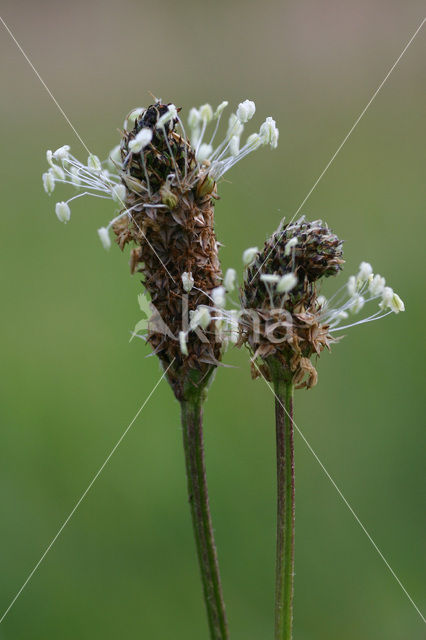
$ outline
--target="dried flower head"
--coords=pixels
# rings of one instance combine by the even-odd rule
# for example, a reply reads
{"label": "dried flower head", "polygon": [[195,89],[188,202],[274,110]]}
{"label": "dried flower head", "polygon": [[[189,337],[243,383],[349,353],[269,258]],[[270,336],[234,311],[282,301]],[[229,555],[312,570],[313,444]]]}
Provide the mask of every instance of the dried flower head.
{"label": "dried flower head", "polygon": [[[48,150],[47,157],[50,168],[43,176],[43,184],[48,195],[54,191],[56,183],[66,183],[84,191],[65,202],[58,203],[56,210],[59,219],[65,222],[71,218],[69,203],[76,198],[88,194],[111,199],[122,207],[107,226],[98,229],[99,239],[106,250],[111,246],[110,229],[115,233],[117,242],[121,249],[131,243],[131,272],[141,274],[155,312],[149,324],[146,338],[168,371],[167,375],[177,398],[182,397],[188,384],[204,385],[220,360],[222,345],[217,333],[216,308],[224,304],[225,289],[221,287],[222,277],[214,228],[214,203],[217,196],[217,180],[237,162],[250,152],[264,145],[277,146],[278,131],[272,118],[267,118],[257,134],[252,134],[242,146],[239,142],[245,125],[255,114],[255,104],[248,100],[244,101],[230,117],[224,139],[215,147],[214,143],[222,115],[228,103],[223,101],[215,111],[208,103],[190,110],[188,122],[190,132],[188,137],[177,107],[157,101],[147,108],[134,109],[125,119],[120,145],[113,149],[107,162],[102,162],[92,153],[84,165],[71,155],[69,146],[62,147],[53,153]],[[228,275],[226,287],[230,289],[233,285],[232,272]]]}
{"label": "dried flower head", "polygon": [[[246,270],[242,294],[242,304],[243,312],[240,319],[240,344],[247,344],[253,356],[253,361],[260,360],[252,365],[252,374],[256,378],[260,371],[271,378],[271,367],[276,371],[278,367],[285,378],[299,387],[313,387],[317,381],[317,373],[311,361],[312,356],[318,356],[336,340],[333,334],[338,331],[404,310],[403,301],[389,288],[385,287],[385,280],[379,275],[374,275],[371,264],[362,262],[357,276],[351,276],[346,284],[328,300],[319,294],[319,285],[322,278],[338,274],[343,265],[342,241],[320,220],[309,222],[302,218],[279,229],[266,242],[263,251],[250,256],[250,263]],[[363,319],[350,323],[342,322],[352,314],[358,314],[366,304],[379,299],[379,310]],[[247,265],[247,259],[243,255],[243,262]]]}

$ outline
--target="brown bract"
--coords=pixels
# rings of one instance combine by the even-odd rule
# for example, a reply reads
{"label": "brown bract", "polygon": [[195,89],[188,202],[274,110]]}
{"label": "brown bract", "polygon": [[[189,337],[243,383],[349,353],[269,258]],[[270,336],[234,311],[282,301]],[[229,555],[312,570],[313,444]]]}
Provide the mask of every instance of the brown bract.
{"label": "brown bract", "polygon": [[[218,246],[214,230],[214,201],[217,197],[215,183],[208,178],[195,160],[195,154],[189,143],[173,131],[174,122],[166,124],[164,129],[155,128],[156,120],[167,111],[167,105],[156,104],[149,107],[137,120],[133,131],[123,133],[121,148],[123,164],[122,179],[126,189],[126,208],[133,210],[115,224],[114,229],[121,250],[128,242],[134,245],[131,251],[131,273],[142,273],[142,282],[149,293],[155,310],[149,324],[147,340],[166,369],[172,363],[167,376],[177,398],[181,400],[188,385],[195,384],[204,386],[221,357],[221,344],[216,341],[213,322],[203,331],[199,329],[189,332],[187,338],[188,356],[182,355],[179,343],[179,332],[188,330],[189,313],[200,305],[211,306],[210,292],[221,283],[222,275],[218,258]],[[153,132],[152,142],[140,153],[129,153],[129,143],[143,127],[149,127]],[[185,271],[192,274],[195,283],[189,294],[183,290],[182,275]]]}

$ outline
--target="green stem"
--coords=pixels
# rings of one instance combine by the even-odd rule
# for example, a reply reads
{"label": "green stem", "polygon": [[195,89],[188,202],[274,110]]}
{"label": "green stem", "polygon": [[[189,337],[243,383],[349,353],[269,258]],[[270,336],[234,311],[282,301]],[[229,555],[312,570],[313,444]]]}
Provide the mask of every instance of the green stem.
{"label": "green stem", "polygon": [[277,468],[277,528],[276,561],[275,623],[275,640],[291,640],[293,623],[294,564],[294,539],[295,505],[294,444],[293,399],[293,384],[278,376],[274,376],[276,432]]}
{"label": "green stem", "polygon": [[202,404],[202,392],[194,391],[189,397],[181,401],[181,409],[184,446],[189,500],[200,568],[207,611],[211,640],[227,640],[229,635],[221,585],[217,555],[210,512],[204,457],[202,419],[203,415]]}

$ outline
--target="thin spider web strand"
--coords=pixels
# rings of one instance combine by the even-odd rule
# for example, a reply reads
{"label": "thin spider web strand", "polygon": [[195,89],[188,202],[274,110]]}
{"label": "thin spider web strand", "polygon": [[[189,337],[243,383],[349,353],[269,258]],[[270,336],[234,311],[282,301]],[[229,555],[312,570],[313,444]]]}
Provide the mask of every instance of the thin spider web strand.
{"label": "thin spider web strand", "polygon": [[[423,26],[426,20],[426,18],[424,18],[386,75],[356,120],[331,158],[298,208],[292,217],[288,224],[291,224],[313,192],[333,162],[370,106],[402,58]],[[277,240],[260,266],[250,281],[250,284],[260,271],[274,249],[278,241]]]}
{"label": "thin spider web strand", "polygon": [[[17,40],[9,27],[0,15],[0,20],[3,25],[20,51],[43,86],[74,133],[83,146],[90,155],[91,153],[88,147],[55,97],[33,64],[21,45]],[[144,233],[136,223],[136,224],[161,264],[173,281],[175,281],[169,272],[167,268],[152,246]],[[121,200],[121,204],[125,207],[124,203]]]}
{"label": "thin spider web strand", "polygon": [[23,48],[17,40],[9,27],[0,15],[0,20],[3,25],[20,51],[43,86],[49,95],[68,124],[71,128],[82,145],[90,155],[91,152],[72,123],[55,97],[26,53]]}
{"label": "thin spider web strand", "polygon": [[[389,563],[360,519],[340,489],[322,462],[319,457],[293,419],[294,427],[320,466],[331,483],[338,493],[340,497],[351,513],[386,566],[406,596],[421,618],[425,624],[426,620],[419,608],[414,601]],[[272,387],[263,375],[254,359],[251,360],[256,367],[266,384],[289,418],[292,419],[285,407],[275,393]]]}
{"label": "thin spider web strand", "polygon": [[167,368],[163,373],[141,406],[105,460],[65,520],[58,531],[45,550],[41,557],[32,570],[12,600],[0,619],[1,624],[43,561],[77,510],[113,455],[144,408],[174,362],[174,358]]}

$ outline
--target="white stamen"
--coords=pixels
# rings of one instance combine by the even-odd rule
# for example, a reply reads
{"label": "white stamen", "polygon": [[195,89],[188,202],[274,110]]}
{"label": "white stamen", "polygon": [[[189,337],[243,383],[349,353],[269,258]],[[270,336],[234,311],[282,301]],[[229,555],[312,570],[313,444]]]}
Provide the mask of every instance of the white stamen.
{"label": "white stamen", "polygon": [[194,279],[191,272],[184,272],[181,277],[184,291],[188,294],[192,289],[194,285]]}
{"label": "white stamen", "polygon": [[187,340],[187,336],[185,332],[180,330],[179,335],[179,341],[181,353],[186,356],[188,355]]}
{"label": "white stamen", "polygon": [[111,247],[111,240],[109,234],[108,229],[104,227],[100,227],[97,232],[103,247],[107,250]]}
{"label": "white stamen", "polygon": [[236,344],[239,339],[239,321],[238,323],[239,311],[237,310],[231,310],[228,314],[228,324],[230,333],[229,335],[229,339],[232,344]]}
{"label": "white stamen", "polygon": [[212,145],[204,143],[202,144],[201,144],[196,155],[197,160],[201,163],[208,159],[209,157],[212,153],[213,149]]}
{"label": "white stamen", "polygon": [[340,311],[336,316],[336,318],[340,320],[346,319],[350,316],[349,315],[346,311]]}
{"label": "white stamen", "polygon": [[113,200],[117,202],[122,206],[126,197],[126,189],[124,185],[123,184],[119,184],[115,186],[114,186],[112,190],[112,194]]}
{"label": "white stamen", "polygon": [[240,331],[240,324],[239,320],[241,315],[241,310],[230,310],[227,312],[226,323],[226,331],[228,339],[228,342],[235,345],[239,342],[241,336]]}
{"label": "white stamen", "polygon": [[238,105],[236,113],[237,118],[243,123],[247,123],[253,116],[256,109],[254,101],[246,100]]}
{"label": "white stamen", "polygon": [[258,133],[254,133],[249,136],[248,137],[246,143],[247,148],[251,150],[249,151],[255,150],[261,146],[262,145],[262,141],[260,136]]}
{"label": "white stamen", "polygon": [[373,274],[373,270],[371,264],[370,264],[366,262],[361,262],[359,269],[358,275],[357,277],[359,282],[366,282],[369,278],[369,276]]}
{"label": "white stamen", "polygon": [[276,284],[280,281],[280,277],[279,275],[271,274],[261,274],[260,276],[260,280],[268,284]]}
{"label": "white stamen", "polygon": [[71,213],[69,205],[66,202],[63,201],[56,203],[55,210],[55,212],[57,216],[60,221],[65,223],[69,221],[70,219]]}
{"label": "white stamen", "polygon": [[214,118],[219,118],[223,112],[224,110],[228,105],[229,104],[228,101],[222,101],[218,106],[214,114]]}
{"label": "white stamen", "polygon": [[213,302],[215,306],[221,308],[225,306],[226,300],[225,291],[225,287],[221,286],[219,286],[212,290],[211,294]]}
{"label": "white stamen", "polygon": [[401,298],[400,298],[398,294],[394,293],[390,305],[389,304],[390,308],[395,314],[405,311],[405,305]]}
{"label": "white stamen", "polygon": [[291,251],[298,243],[298,239],[297,237],[293,237],[286,243],[285,248],[284,254],[286,256],[290,255]]}
{"label": "white stamen", "polygon": [[69,155],[70,147],[69,145],[64,145],[56,150],[53,154],[53,159],[58,160],[65,160],[67,159]]}
{"label": "white stamen", "polygon": [[52,170],[47,171],[49,172],[43,173],[42,177],[44,190],[50,195],[54,190],[55,186],[55,178],[54,174]]}
{"label": "white stamen", "polygon": [[271,117],[267,117],[265,121],[260,128],[259,134],[263,144],[267,145],[268,144],[273,148],[277,148],[278,142],[279,132],[276,126],[275,120]]}
{"label": "white stamen", "polygon": [[225,274],[225,276],[223,282],[225,288],[227,292],[232,292],[235,288],[236,274],[236,270],[232,268],[228,268]]}
{"label": "white stamen", "polygon": [[252,248],[248,248],[243,252],[242,261],[243,259],[243,264],[247,266],[251,263],[259,251],[257,247],[250,247]]}
{"label": "white stamen", "polygon": [[384,290],[386,281],[384,277],[383,277],[378,274],[374,275],[372,273],[369,279],[369,285],[368,287],[369,291],[373,296],[377,296],[382,294]]}
{"label": "white stamen", "polygon": [[132,110],[127,116],[124,122],[123,127],[126,131],[129,131],[133,129],[135,125],[136,120],[145,112],[145,109],[140,107]]}
{"label": "white stamen", "polygon": [[199,108],[200,119],[206,123],[209,123],[213,118],[213,110],[211,106],[211,105],[206,103]]}
{"label": "white stamen", "polygon": [[134,138],[134,139],[130,141],[128,146],[130,151],[133,153],[138,153],[141,151],[151,142],[153,134],[151,129],[147,128],[143,128],[138,133]]}
{"label": "white stamen", "polygon": [[357,290],[357,282],[356,277],[352,275],[352,276],[349,277],[347,284],[347,288],[348,292],[351,297],[354,296]]}
{"label": "white stamen", "polygon": [[277,291],[281,293],[287,293],[293,289],[297,285],[298,281],[297,276],[293,273],[287,273],[282,276],[279,281],[277,285]]}
{"label": "white stamen", "polygon": [[96,173],[100,173],[102,169],[102,165],[99,158],[95,155],[94,154],[90,154],[88,158],[87,165],[88,169]]}
{"label": "white stamen", "polygon": [[194,129],[198,127],[200,123],[201,119],[200,113],[198,109],[194,107],[192,109],[191,107],[188,117],[188,123],[191,129]]}
{"label": "white stamen", "polygon": [[62,168],[52,163],[51,166],[51,170],[54,174],[55,178],[56,178],[59,180],[65,180],[65,174]]}
{"label": "white stamen", "polygon": [[190,323],[190,329],[194,331],[197,327],[201,327],[202,329],[206,329],[209,325],[211,321],[211,316],[209,311],[207,307],[203,306],[199,306],[196,310],[190,313],[191,318]]}
{"label": "white stamen", "polygon": [[157,128],[163,128],[165,124],[174,119],[178,117],[176,116],[178,115],[176,106],[173,104],[169,104],[167,108],[169,109],[158,119],[157,124]]}
{"label": "white stamen", "polygon": [[390,308],[394,294],[393,288],[389,287],[385,287],[382,293],[382,298],[381,302],[379,306],[383,309]]}

